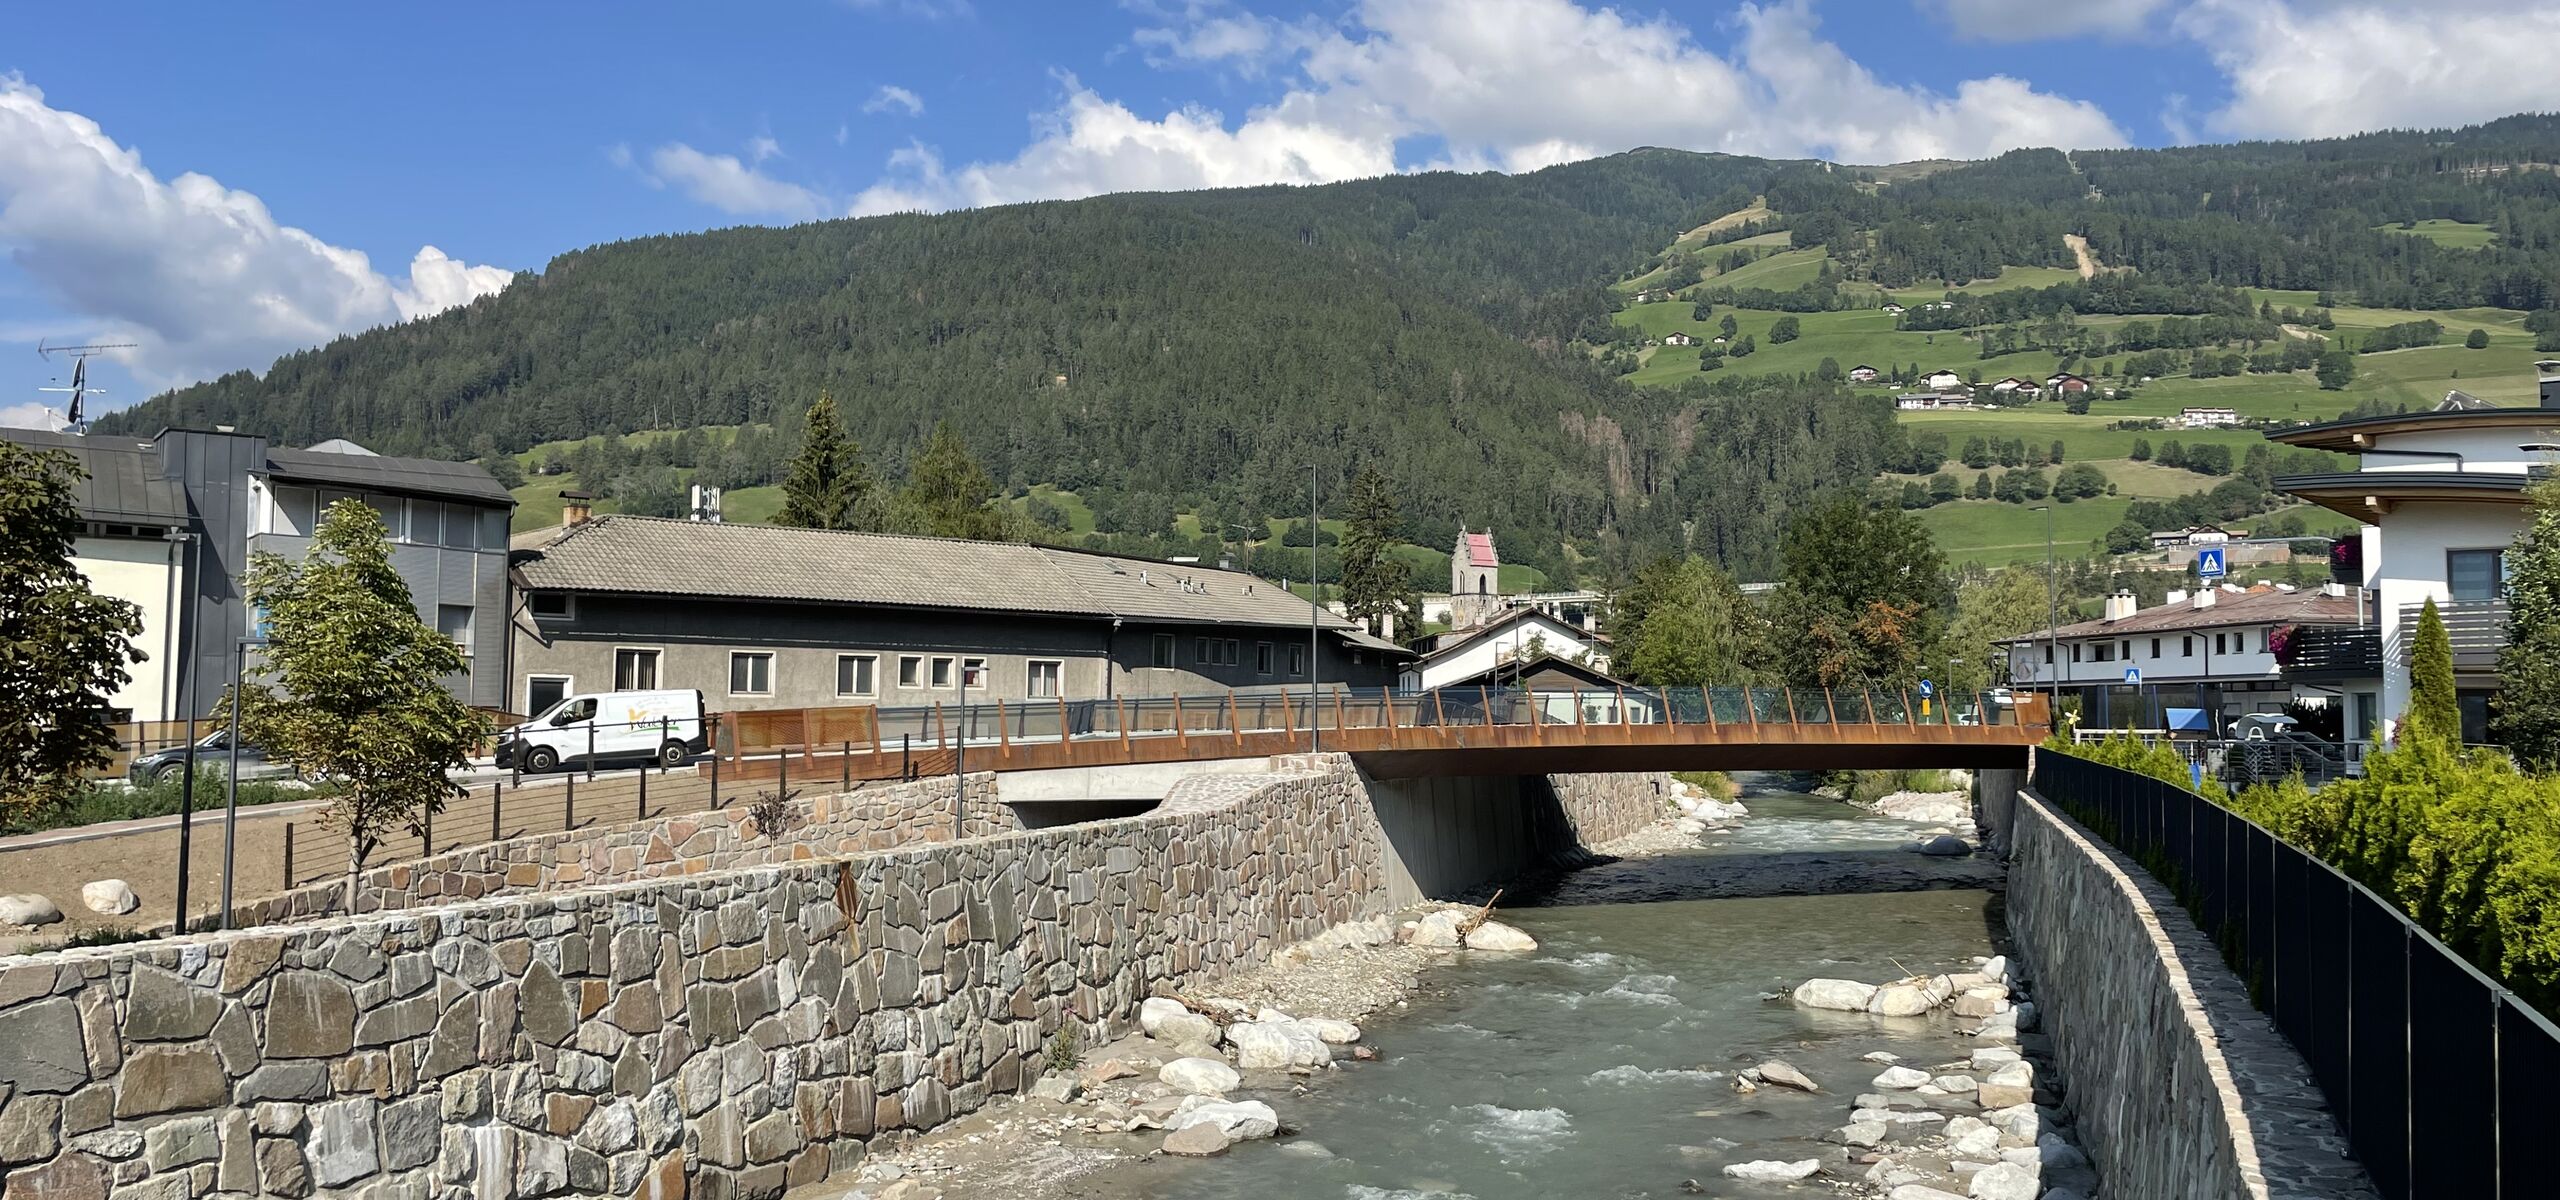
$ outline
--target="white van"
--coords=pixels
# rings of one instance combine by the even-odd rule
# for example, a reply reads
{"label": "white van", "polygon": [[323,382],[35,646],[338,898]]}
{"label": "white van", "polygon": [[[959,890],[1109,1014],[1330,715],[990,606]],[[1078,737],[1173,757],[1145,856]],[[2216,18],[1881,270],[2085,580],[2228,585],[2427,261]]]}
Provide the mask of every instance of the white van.
{"label": "white van", "polygon": [[653,761],[670,768],[706,749],[704,696],[696,690],[656,690],[573,694],[521,724],[501,732],[495,751],[495,764],[500,768],[516,767],[528,773],[550,772],[565,764],[614,761]]}

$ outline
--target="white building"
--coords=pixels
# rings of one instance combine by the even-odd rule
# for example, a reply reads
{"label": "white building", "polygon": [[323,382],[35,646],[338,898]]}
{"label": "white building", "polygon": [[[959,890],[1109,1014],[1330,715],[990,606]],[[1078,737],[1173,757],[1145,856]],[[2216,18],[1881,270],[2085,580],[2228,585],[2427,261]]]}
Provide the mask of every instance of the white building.
{"label": "white building", "polygon": [[1542,656],[1581,662],[1600,672],[1608,671],[1608,643],[1604,637],[1530,607],[1518,607],[1483,625],[1439,635],[1426,646],[1417,646],[1424,656],[1403,669],[1398,686],[1407,690],[1436,688],[1496,672],[1496,668],[1516,665],[1527,670]]}
{"label": "white building", "polygon": [[1931,391],[1943,392],[1965,387],[1965,381],[1961,375],[1950,370],[1940,369],[1923,376],[1922,384]]}
{"label": "white building", "polygon": [[2278,652],[2297,631],[2309,627],[2356,628],[2365,609],[2353,590],[2333,584],[2314,591],[2263,585],[2247,588],[2228,585],[2188,593],[2172,590],[2165,604],[2140,610],[2130,592],[2107,598],[2100,618],[2006,639],[2012,685],[2021,689],[2058,691],[2080,696],[2083,728],[2163,728],[2167,708],[2191,708],[2213,713],[2216,730],[2243,714],[2281,711],[2291,700],[2328,700],[2332,692],[2291,678],[2282,670]]}
{"label": "white building", "polygon": [[2178,422],[2180,427],[2190,429],[2236,427],[2240,422],[2240,417],[2236,410],[2225,407],[2188,407],[2182,409]]}
{"label": "white building", "polygon": [[2504,556],[2527,517],[2525,487],[2550,469],[2560,445],[2560,362],[2542,361],[2539,408],[2447,407],[2434,411],[2318,424],[2269,433],[2274,441],[2359,456],[2357,470],[2276,479],[2277,488],[2366,523],[2358,542],[2361,576],[2375,595],[2380,667],[2377,724],[2387,732],[2409,705],[2409,641],[2425,601],[2435,601],[2452,637],[2465,741],[2485,741],[2489,700],[2498,688],[2497,655],[2505,641]]}

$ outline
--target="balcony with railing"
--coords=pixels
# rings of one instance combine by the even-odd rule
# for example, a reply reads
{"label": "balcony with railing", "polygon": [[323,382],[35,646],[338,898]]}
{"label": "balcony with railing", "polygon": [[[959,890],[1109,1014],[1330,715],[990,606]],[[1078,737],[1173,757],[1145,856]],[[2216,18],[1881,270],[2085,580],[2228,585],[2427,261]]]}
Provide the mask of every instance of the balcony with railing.
{"label": "balcony with railing", "polygon": [[[2508,609],[2504,599],[2440,602],[2437,607],[2451,642],[2454,666],[2457,671],[2490,671],[2497,669],[2499,654],[2507,642]],[[2404,646],[2414,637],[2423,609],[2423,604],[2402,605],[2400,633]]]}
{"label": "balcony with railing", "polygon": [[2384,657],[2378,627],[2368,626],[2302,625],[2279,628],[2270,639],[2276,658],[2288,678],[2342,679],[2380,676]]}

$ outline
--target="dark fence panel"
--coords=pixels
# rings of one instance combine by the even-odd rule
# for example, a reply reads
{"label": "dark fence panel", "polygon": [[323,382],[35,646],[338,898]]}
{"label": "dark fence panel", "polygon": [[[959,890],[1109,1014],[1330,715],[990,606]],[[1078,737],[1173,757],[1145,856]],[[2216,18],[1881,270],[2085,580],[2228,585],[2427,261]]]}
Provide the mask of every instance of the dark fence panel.
{"label": "dark fence panel", "polygon": [[2162,878],[2251,988],[2251,996],[2301,1052],[2377,1189],[2393,1200],[2457,1197],[2514,1200],[2551,1195],[2547,1145],[2560,1119],[2560,1029],[2421,930],[2389,902],[2248,821],[2181,787],[2062,753],[2047,752],[2036,758],[2035,786],[2049,799]]}

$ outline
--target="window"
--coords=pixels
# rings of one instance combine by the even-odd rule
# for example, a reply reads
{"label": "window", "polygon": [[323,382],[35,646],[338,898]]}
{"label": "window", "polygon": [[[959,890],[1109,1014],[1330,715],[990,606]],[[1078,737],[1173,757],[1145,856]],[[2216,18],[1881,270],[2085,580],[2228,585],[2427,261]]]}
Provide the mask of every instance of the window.
{"label": "window", "polygon": [[1305,646],[1293,644],[1288,647],[1288,674],[1293,677],[1302,677],[1305,673]]}
{"label": "window", "polygon": [[2128,639],[2120,643],[2119,656],[2123,659],[2129,661],[2133,658],[2132,642]]}
{"label": "window", "polygon": [[2493,600],[2501,597],[2504,576],[2503,550],[2497,549],[2447,550],[2447,580],[2451,601],[2470,601]]}
{"label": "window", "polygon": [[935,689],[948,689],[953,686],[955,659],[945,656],[937,656],[930,660],[930,686]]}
{"label": "window", "polygon": [[[417,500],[407,502],[410,525],[410,541],[424,545],[436,545],[443,539],[443,511],[441,506],[431,501]],[[394,504],[401,502],[389,501]]]}
{"label": "window", "polygon": [[1177,638],[1171,634],[1157,634],[1152,636],[1150,666],[1156,668],[1170,668],[1175,666],[1177,653]]}
{"label": "window", "polygon": [[2111,662],[2116,658],[2116,643],[2097,643],[2092,646],[2091,660],[2098,663]]}
{"label": "window", "polygon": [[660,650],[640,648],[617,648],[615,652],[615,689],[619,691],[653,690],[658,687]]}
{"label": "window", "polygon": [[2081,643],[2075,643],[2071,648],[2071,662],[2076,663],[2082,662],[2083,657],[2083,648]]}
{"label": "window", "polygon": [[2048,641],[2043,652],[2043,660],[2046,665],[2051,665],[2054,660],[2054,652],[2052,644]]}
{"label": "window", "polygon": [[453,640],[466,656],[472,652],[474,608],[467,605],[439,605],[436,614],[438,632]]}
{"label": "window", "polygon": [[1222,665],[1232,666],[1239,665],[1240,661],[1241,644],[1240,639],[1224,639],[1222,644],[1220,661]]}
{"label": "window", "polygon": [[568,619],[574,616],[572,595],[564,592],[535,592],[530,595],[528,602],[529,609],[533,617],[547,619]]}
{"label": "window", "polygon": [[407,504],[398,498],[370,495],[362,497],[364,503],[375,510],[386,528],[386,537],[393,541],[402,541],[409,537],[404,519]]}
{"label": "window", "polygon": [[1062,662],[1053,660],[1031,660],[1027,665],[1026,695],[1035,699],[1056,698],[1062,696]]}
{"label": "window", "polygon": [[900,657],[898,669],[898,687],[909,689],[919,688],[924,685],[923,668],[923,660],[921,656],[908,655]]}
{"label": "window", "polygon": [[1259,642],[1257,646],[1257,657],[1256,662],[1257,674],[1270,675],[1274,672],[1275,648],[1272,642]]}
{"label": "window", "polygon": [[1197,638],[1195,650],[1195,663],[1202,665],[1214,663],[1214,640],[1206,637]]}
{"label": "window", "polygon": [[314,532],[317,516],[317,493],[311,488],[280,486],[275,488],[273,495],[276,514],[270,532],[307,536]]}
{"label": "window", "polygon": [[526,680],[525,713],[529,716],[539,716],[560,703],[573,688],[573,677],[561,675],[529,675]]}
{"label": "window", "polygon": [[2149,654],[2154,660],[2162,656],[2162,638],[2155,637],[2150,639]]}
{"label": "window", "polygon": [[961,663],[961,686],[963,690],[984,690],[992,686],[987,669],[987,659],[972,657],[963,659]]}
{"label": "window", "polygon": [[2194,635],[2182,635],[2181,641],[2182,649],[2182,657],[2192,657],[2194,653]]}
{"label": "window", "polygon": [[[477,540],[478,514],[471,508],[459,505],[445,505],[442,545],[448,548],[473,549]],[[412,502],[413,513],[426,502]]]}
{"label": "window", "polygon": [[730,659],[730,694],[735,695],[770,695],[772,690],[772,671],[774,655],[769,652],[732,652]]}
{"label": "window", "polygon": [[876,673],[877,657],[872,655],[841,654],[836,661],[837,693],[840,697],[868,697],[876,694]]}

